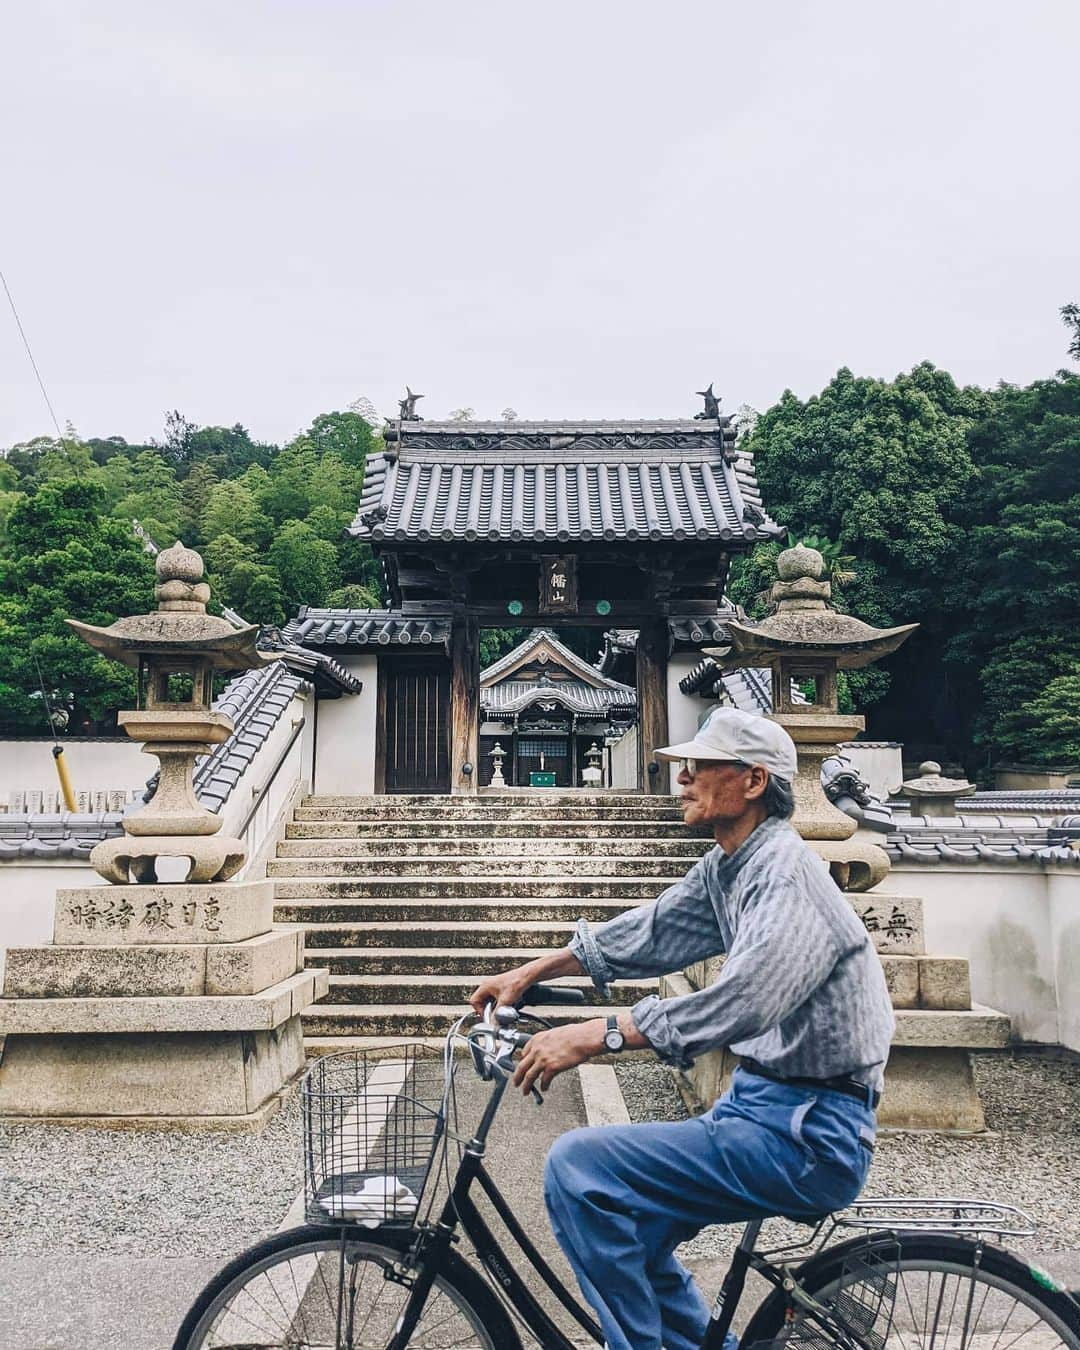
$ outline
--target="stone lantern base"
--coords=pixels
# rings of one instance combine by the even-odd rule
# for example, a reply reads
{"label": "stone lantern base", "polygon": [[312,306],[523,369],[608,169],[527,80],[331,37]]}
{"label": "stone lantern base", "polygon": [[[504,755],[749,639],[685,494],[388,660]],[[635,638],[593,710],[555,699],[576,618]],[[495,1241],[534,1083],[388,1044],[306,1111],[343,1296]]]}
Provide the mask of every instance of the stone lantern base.
{"label": "stone lantern base", "polygon": [[[897,1024],[885,1073],[885,1089],[877,1117],[880,1127],[970,1133],[986,1129],[969,1055],[972,1049],[1002,1048],[1010,1042],[1010,1019],[1002,1013],[972,1003],[967,960],[925,955],[922,900],[893,894],[848,894],[848,899],[866,926],[881,957]],[[737,1060],[727,1049],[701,1054],[686,1075],[694,1094],[702,1103],[711,1103],[727,1086]],[[724,961],[721,957],[703,961],[661,981],[662,996],[680,996],[708,986],[715,980]]]}
{"label": "stone lantern base", "polygon": [[208,885],[98,886],[58,892],[53,944],[9,950],[0,1011],[0,1033],[7,1038],[0,1067],[0,1118],[59,1119],[85,1123],[215,1125],[257,1129],[278,1106],[283,1087],[296,1078],[305,1064],[299,1013],[327,991],[327,972],[303,969],[303,929],[272,924],[273,886],[264,882]]}

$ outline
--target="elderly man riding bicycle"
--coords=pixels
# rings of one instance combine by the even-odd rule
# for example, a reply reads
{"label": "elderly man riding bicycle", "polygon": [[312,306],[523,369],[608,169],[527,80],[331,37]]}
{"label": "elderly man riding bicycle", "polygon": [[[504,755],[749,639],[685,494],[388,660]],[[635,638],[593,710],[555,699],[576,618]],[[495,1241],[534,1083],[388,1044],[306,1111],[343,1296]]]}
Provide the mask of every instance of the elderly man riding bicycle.
{"label": "elderly man riding bicycle", "polygon": [[585,972],[605,996],[611,979],[658,976],[723,952],[726,958],[716,983],[688,996],[663,1000],[653,994],[618,1015],[555,1028],[532,1037],[513,1080],[526,1091],[599,1054],[644,1047],[682,1068],[709,1049],[728,1046],[741,1061],[729,1089],[705,1115],[683,1122],[573,1130],[558,1140],[547,1159],[545,1195],[553,1229],[613,1350],[696,1350],[709,1322],[708,1306],[673,1251],[706,1225],[777,1215],[814,1216],[849,1205],[864,1184],[873,1149],[875,1118],[894,1022],[883,971],[865,930],[818,857],[787,822],[793,811],[794,743],[777,723],[732,709],[717,709],[690,742],[657,752],[657,758],[683,762],[678,776],[685,823],[712,826],[717,846],[655,901],[595,927],[582,920],[570,946],[482,983],[471,997],[473,1008],[515,1004],[537,980]]}

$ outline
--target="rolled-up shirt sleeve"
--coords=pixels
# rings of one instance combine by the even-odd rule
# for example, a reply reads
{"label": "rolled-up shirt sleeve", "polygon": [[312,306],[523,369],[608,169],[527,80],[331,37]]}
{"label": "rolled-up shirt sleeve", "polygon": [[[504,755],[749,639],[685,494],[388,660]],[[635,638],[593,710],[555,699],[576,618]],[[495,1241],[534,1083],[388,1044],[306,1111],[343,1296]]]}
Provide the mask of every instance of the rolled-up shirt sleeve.
{"label": "rolled-up shirt sleeve", "polygon": [[747,904],[717,980],[705,989],[667,1000],[651,994],[634,1005],[631,1013],[635,1026],[648,1039],[660,1057],[684,1069],[702,1052],[753,1038],[776,1025],[801,1005],[827,978],[843,951],[834,929],[822,921],[814,903],[793,880],[772,888],[767,904],[763,893]]}
{"label": "rolled-up shirt sleeve", "polygon": [[633,908],[605,923],[593,925],[582,918],[568,947],[605,998],[612,979],[641,978],[664,975],[724,950],[723,938],[707,889],[707,859],[701,859],[682,880],[669,887],[650,905]]}

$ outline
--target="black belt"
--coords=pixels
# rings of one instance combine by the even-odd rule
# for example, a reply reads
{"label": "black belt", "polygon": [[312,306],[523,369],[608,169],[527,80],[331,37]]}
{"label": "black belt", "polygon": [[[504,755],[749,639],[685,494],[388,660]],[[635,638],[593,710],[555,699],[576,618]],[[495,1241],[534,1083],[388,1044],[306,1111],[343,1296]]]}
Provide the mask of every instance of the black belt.
{"label": "black belt", "polygon": [[817,1078],[801,1077],[785,1077],[771,1070],[751,1059],[740,1057],[739,1062],[740,1067],[752,1074],[787,1085],[816,1090],[822,1089],[842,1093],[876,1109],[880,1101],[881,1095],[877,1090],[870,1090],[867,1085],[846,1077]]}

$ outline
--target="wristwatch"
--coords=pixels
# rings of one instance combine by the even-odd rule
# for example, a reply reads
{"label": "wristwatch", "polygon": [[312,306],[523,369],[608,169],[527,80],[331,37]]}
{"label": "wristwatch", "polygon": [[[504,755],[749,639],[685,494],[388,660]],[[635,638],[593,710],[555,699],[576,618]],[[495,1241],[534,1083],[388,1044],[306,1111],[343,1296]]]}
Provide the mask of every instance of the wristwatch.
{"label": "wristwatch", "polygon": [[625,1048],[625,1036],[618,1027],[616,1015],[612,1014],[607,1019],[607,1026],[604,1036],[604,1045],[606,1050],[612,1053],[619,1053]]}

